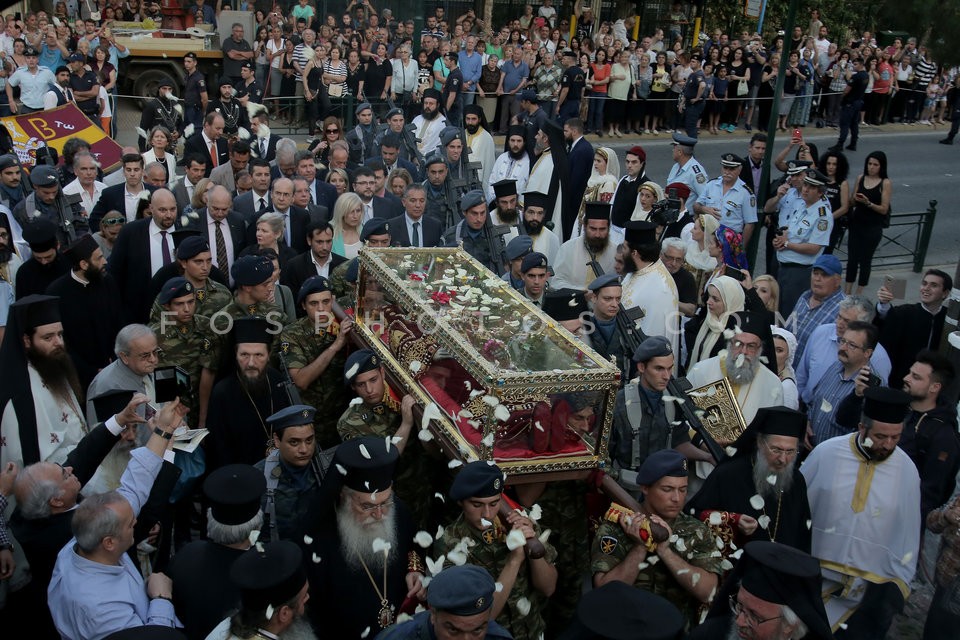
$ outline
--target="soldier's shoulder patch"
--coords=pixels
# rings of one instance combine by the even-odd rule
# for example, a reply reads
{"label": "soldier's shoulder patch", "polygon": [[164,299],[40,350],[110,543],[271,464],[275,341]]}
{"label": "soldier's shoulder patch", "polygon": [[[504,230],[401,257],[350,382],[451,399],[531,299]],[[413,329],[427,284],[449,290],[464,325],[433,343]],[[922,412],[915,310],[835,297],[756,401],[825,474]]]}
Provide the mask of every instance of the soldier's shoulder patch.
{"label": "soldier's shoulder patch", "polygon": [[614,536],[605,535],[600,538],[600,548],[601,552],[608,555],[613,553],[619,545],[619,539]]}
{"label": "soldier's shoulder patch", "polygon": [[212,348],[212,341],[208,338],[204,337],[201,341],[200,347],[202,353],[208,353]]}
{"label": "soldier's shoulder patch", "polygon": [[289,341],[282,341],[280,344],[280,349],[282,353],[286,355],[289,351],[290,345]]}
{"label": "soldier's shoulder patch", "polygon": [[823,232],[824,232],[828,230],[828,222],[826,219],[822,219],[818,221],[817,226],[817,230]]}

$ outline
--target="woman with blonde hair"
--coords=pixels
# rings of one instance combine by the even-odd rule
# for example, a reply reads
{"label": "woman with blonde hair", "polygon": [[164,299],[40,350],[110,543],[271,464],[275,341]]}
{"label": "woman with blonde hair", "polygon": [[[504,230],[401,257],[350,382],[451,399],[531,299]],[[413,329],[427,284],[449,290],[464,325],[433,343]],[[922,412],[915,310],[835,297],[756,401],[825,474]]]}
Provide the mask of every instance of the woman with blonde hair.
{"label": "woman with blonde hair", "polygon": [[363,205],[359,196],[351,191],[340,196],[335,203],[333,215],[331,224],[334,230],[332,252],[345,257],[349,260],[357,256],[362,246],[360,235],[362,228]]}
{"label": "woman with blonde hair", "polygon": [[387,189],[397,197],[402,198],[406,189],[413,181],[411,174],[404,168],[398,167],[390,171],[387,177]]}
{"label": "woman with blonde hair", "polygon": [[753,280],[754,289],[767,310],[776,314],[779,304],[779,285],[775,278],[768,274],[764,274]]}
{"label": "woman with blonde hair", "polygon": [[345,170],[341,168],[330,168],[326,177],[326,182],[333,185],[336,189],[338,196],[341,196],[349,190],[350,180],[349,176]]}
{"label": "woman with blonde hair", "polygon": [[706,312],[701,318],[692,320],[686,325],[685,330],[687,334],[688,354],[687,370],[699,362],[716,356],[726,343],[723,332],[736,324],[736,314],[744,310],[745,294],[740,282],[728,276],[718,276],[707,287],[707,295]]}

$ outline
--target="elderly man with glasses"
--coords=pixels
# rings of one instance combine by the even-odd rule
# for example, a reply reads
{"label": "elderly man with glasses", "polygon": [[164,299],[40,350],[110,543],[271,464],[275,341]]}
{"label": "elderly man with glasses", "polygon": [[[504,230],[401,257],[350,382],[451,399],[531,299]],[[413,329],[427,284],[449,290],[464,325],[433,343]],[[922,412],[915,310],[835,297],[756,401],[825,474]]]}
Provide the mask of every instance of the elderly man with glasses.
{"label": "elderly man with glasses", "polygon": [[[131,324],[120,329],[115,340],[115,354],[118,358],[98,372],[88,387],[86,395],[87,401],[86,408],[88,424],[98,424],[110,416],[99,415],[97,399],[121,391],[132,391],[145,394],[151,402],[156,400],[156,392],[153,374],[159,362],[160,351],[157,336],[150,327],[142,324]],[[145,419],[152,418],[152,410],[145,404],[143,410]]]}

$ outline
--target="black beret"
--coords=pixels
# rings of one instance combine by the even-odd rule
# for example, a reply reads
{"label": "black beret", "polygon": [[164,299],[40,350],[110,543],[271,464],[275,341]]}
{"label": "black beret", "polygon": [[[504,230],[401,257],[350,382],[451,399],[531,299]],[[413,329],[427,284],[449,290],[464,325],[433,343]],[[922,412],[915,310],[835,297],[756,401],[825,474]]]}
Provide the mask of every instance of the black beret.
{"label": "black beret", "polygon": [[235,261],[231,269],[232,275],[237,286],[255,286],[263,283],[267,280],[272,277],[274,269],[272,261],[265,256],[258,256],[248,255],[240,258]]}
{"label": "black beret", "polygon": [[547,257],[543,254],[538,252],[533,252],[526,255],[523,259],[520,269],[521,273],[527,273],[530,269],[540,268],[547,269],[548,265]]}
{"label": "black beret", "polygon": [[349,262],[344,278],[348,283],[355,284],[359,277],[359,258],[354,258]]}
{"label": "black beret", "polygon": [[179,248],[183,241],[191,237],[201,237],[203,234],[198,229],[192,228],[182,228],[174,230],[170,234],[173,239],[175,249]]}
{"label": "black beret", "polygon": [[688,464],[685,456],[674,449],[664,449],[656,452],[647,457],[638,470],[636,482],[640,485],[652,485],[665,476],[676,477],[688,477]]}
{"label": "black beret", "polygon": [[240,555],[230,568],[230,579],[240,588],[242,608],[249,611],[265,611],[269,606],[278,608],[296,596],[307,582],[307,577],[303,566],[301,549],[294,542],[283,540],[262,545],[263,552],[256,548],[247,551]]}
{"label": "black beret", "polygon": [[496,584],[492,576],[482,567],[469,564],[453,566],[443,570],[433,578],[428,589],[427,600],[431,610],[447,612],[457,616],[473,616],[488,610],[493,604]]}
{"label": "black beret", "polygon": [[637,348],[632,356],[633,362],[647,362],[653,358],[658,357],[665,357],[671,355],[673,352],[672,346],[669,340],[663,336],[649,336]]}
{"label": "black beret", "polygon": [[390,228],[387,220],[383,218],[378,218],[374,217],[363,225],[360,239],[365,242],[370,236],[381,235],[390,235]]}
{"label": "black beret", "polygon": [[207,239],[195,234],[182,239],[176,249],[176,255],[178,260],[186,260],[191,259],[202,253],[211,251]]}
{"label": "black beret", "polygon": [[302,285],[298,293],[297,300],[297,305],[302,304],[305,299],[311,294],[331,291],[329,281],[323,276],[316,275],[308,278]]}
{"label": "black beret", "polygon": [[381,358],[372,349],[361,349],[350,354],[344,366],[344,379],[347,384],[351,384],[356,377],[360,374],[377,369],[381,366],[382,362]]}
{"label": "black beret", "polygon": [[430,154],[425,160],[425,168],[429,168],[431,166],[435,164],[441,164],[446,165],[446,160],[442,156],[435,154]]}
{"label": "black beret", "polygon": [[382,438],[371,436],[365,436],[346,441],[338,446],[334,455],[334,462],[340,465],[345,473],[342,480],[344,486],[362,493],[371,493],[388,489],[392,486],[394,469],[399,456],[398,448],[391,443],[389,438]]}
{"label": "black beret", "polygon": [[267,421],[273,433],[281,434],[283,430],[289,427],[311,425],[313,425],[316,411],[313,406],[298,404],[283,409],[267,417]]}
{"label": "black beret", "polygon": [[451,500],[458,501],[470,498],[486,498],[500,495],[504,487],[503,472],[499,467],[486,461],[476,461],[465,464],[455,478],[450,488],[449,493]]}
{"label": "black beret", "polygon": [[263,473],[252,466],[243,464],[230,464],[214,470],[203,483],[203,492],[209,501],[213,519],[223,525],[240,525],[248,522],[260,512],[262,497],[266,491],[266,481]]}
{"label": "black beret", "polygon": [[157,301],[161,304],[167,304],[174,299],[194,293],[194,286],[185,277],[175,277],[166,281],[157,296]]}

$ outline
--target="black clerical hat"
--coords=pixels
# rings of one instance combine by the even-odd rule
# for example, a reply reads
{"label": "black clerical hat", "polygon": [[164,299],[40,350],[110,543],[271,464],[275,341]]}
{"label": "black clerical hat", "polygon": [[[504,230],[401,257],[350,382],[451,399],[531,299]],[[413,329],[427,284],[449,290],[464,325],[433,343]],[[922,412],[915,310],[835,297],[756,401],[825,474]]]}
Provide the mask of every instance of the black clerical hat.
{"label": "black clerical hat", "polygon": [[611,203],[600,201],[584,201],[584,220],[609,220],[611,209]]}
{"label": "black clerical hat", "polygon": [[56,224],[44,218],[37,218],[23,226],[22,233],[24,239],[29,245],[31,250],[35,253],[47,251],[56,247],[57,241],[57,234],[58,228]]}
{"label": "black clerical hat", "polygon": [[101,421],[105,421],[110,417],[120,413],[126,408],[136,391],[132,390],[113,390],[93,399],[94,408],[97,416]]}
{"label": "black clerical hat", "polygon": [[260,510],[262,497],[266,491],[266,481],[262,472],[249,465],[241,464],[231,464],[219,468],[212,472],[203,483],[203,491],[209,502],[212,516],[215,521],[225,525],[238,525],[246,523],[255,517]]}
{"label": "black clerical hat", "polygon": [[663,597],[618,581],[613,581],[583,594],[577,607],[575,618],[567,631],[561,636],[561,640],[675,640],[681,637],[685,621],[677,607]]}
{"label": "black clerical hat", "polygon": [[306,583],[307,577],[303,567],[301,550],[295,543],[288,541],[276,541],[249,550],[241,555],[233,564],[230,570],[230,578],[240,588],[242,608],[249,611],[266,610],[268,606],[276,609],[296,596]]}
{"label": "black clerical hat", "polygon": [[362,493],[371,493],[388,489],[392,485],[395,466],[399,456],[397,447],[393,445],[390,438],[382,438],[366,436],[342,442],[336,449],[334,460],[337,466],[337,471],[342,474],[342,485]]}
{"label": "black clerical hat", "polygon": [[517,195],[517,184],[516,180],[507,179],[503,179],[497,182],[496,182],[491,185],[493,187],[495,196],[497,198],[505,197],[513,195]]}
{"label": "black clerical hat", "polygon": [[893,424],[899,424],[903,422],[909,409],[911,399],[910,395],[901,390],[882,387],[868,387],[864,393],[863,413],[865,417],[882,423]]}
{"label": "black clerical hat", "polygon": [[16,301],[11,308],[18,318],[20,325],[25,333],[31,333],[36,327],[61,322],[61,317],[58,297],[37,294],[33,294]]}
{"label": "black clerical hat", "polygon": [[556,290],[549,290],[545,293],[542,305],[542,311],[558,322],[575,320],[588,310],[583,292],[575,289],[560,289]]}
{"label": "black clerical hat", "polygon": [[656,223],[645,221],[632,221],[626,223],[624,237],[625,241],[629,243],[632,249],[644,245],[653,244],[657,242],[656,229]]}
{"label": "black clerical hat", "polygon": [[259,317],[245,317],[236,319],[233,324],[234,340],[235,344],[248,343],[258,343],[270,345],[274,339],[270,332],[270,326],[266,319]]}
{"label": "black clerical hat", "polygon": [[523,204],[525,208],[534,207],[542,209],[546,209],[548,205],[548,195],[540,192],[530,191],[523,194]]}
{"label": "black clerical hat", "polygon": [[735,332],[749,333],[758,336],[765,344],[772,339],[772,332],[770,327],[773,323],[773,316],[769,311],[763,310],[754,310],[750,311],[742,311],[736,314],[737,321]]}
{"label": "black clerical hat", "polygon": [[91,234],[87,233],[78,238],[64,251],[64,255],[72,262],[74,266],[78,266],[81,260],[89,260],[92,255],[99,247],[99,245]]}

